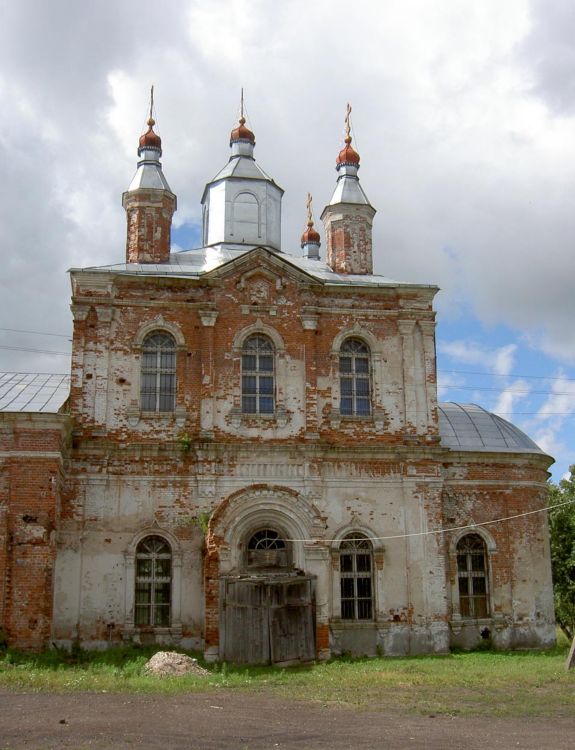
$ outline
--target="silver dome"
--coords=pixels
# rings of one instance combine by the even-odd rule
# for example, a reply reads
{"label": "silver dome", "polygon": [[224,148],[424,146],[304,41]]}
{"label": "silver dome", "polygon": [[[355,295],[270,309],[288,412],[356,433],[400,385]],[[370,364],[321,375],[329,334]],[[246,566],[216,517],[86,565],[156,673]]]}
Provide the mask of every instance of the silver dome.
{"label": "silver dome", "polygon": [[509,422],[475,404],[461,404],[449,402],[439,404],[439,428],[442,445],[455,450],[536,453],[545,454],[542,450],[521,430]]}

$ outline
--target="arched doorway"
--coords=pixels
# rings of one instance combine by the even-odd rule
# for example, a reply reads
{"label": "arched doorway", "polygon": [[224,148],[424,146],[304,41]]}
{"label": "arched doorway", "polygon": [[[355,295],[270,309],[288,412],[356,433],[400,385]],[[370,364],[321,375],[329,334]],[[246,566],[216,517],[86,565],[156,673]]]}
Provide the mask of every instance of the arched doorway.
{"label": "arched doorway", "polygon": [[221,590],[220,628],[221,642],[220,658],[235,663],[255,664],[266,663],[283,664],[313,660],[315,656],[314,577],[305,574],[294,566],[292,544],[279,526],[267,525],[250,529],[240,544],[241,549],[240,564],[236,570],[221,577]]}

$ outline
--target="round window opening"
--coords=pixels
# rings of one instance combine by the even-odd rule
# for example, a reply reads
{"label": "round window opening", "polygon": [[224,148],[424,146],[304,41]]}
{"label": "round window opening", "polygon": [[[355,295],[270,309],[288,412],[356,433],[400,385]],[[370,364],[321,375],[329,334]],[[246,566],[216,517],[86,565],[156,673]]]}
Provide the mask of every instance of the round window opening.
{"label": "round window opening", "polygon": [[288,547],[285,541],[278,532],[272,529],[263,529],[256,532],[250,537],[247,547],[247,561],[249,567],[262,568],[280,568],[289,566]]}

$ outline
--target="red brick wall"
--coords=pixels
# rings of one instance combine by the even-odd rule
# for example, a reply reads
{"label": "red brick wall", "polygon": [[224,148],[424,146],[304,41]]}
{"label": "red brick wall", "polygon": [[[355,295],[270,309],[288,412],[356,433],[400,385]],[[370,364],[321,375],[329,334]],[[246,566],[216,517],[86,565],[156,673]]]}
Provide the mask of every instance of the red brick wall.
{"label": "red brick wall", "polygon": [[65,445],[69,418],[64,415],[18,414],[1,414],[0,419],[3,451],[9,455],[1,461],[0,470],[0,614],[2,626],[10,646],[27,650],[39,650],[49,643],[52,621],[53,583],[53,571],[56,552],[54,532],[57,526],[62,480],[62,454]]}
{"label": "red brick wall", "polygon": [[127,215],[127,229],[126,262],[131,263],[160,263],[169,261],[171,242],[171,224],[176,202],[175,196],[160,190],[138,190],[124,194],[123,200]]}

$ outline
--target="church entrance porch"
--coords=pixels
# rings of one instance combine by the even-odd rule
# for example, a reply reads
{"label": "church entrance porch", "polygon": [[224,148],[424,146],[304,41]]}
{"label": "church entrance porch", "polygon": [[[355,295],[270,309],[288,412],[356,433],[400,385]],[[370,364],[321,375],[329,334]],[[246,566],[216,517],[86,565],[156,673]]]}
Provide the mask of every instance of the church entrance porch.
{"label": "church entrance porch", "polygon": [[315,620],[313,590],[314,586],[314,577],[293,573],[264,573],[221,577],[221,612],[220,617],[221,659],[238,664],[286,664],[313,660],[315,656]]}
{"label": "church entrance porch", "polygon": [[222,501],[213,513],[208,526],[204,564],[205,623],[205,656],[207,660],[218,660],[241,664],[283,664],[303,662],[329,657],[328,614],[327,610],[329,566],[328,549],[320,542],[326,526],[316,507],[289,487],[256,485],[241,490]]}

